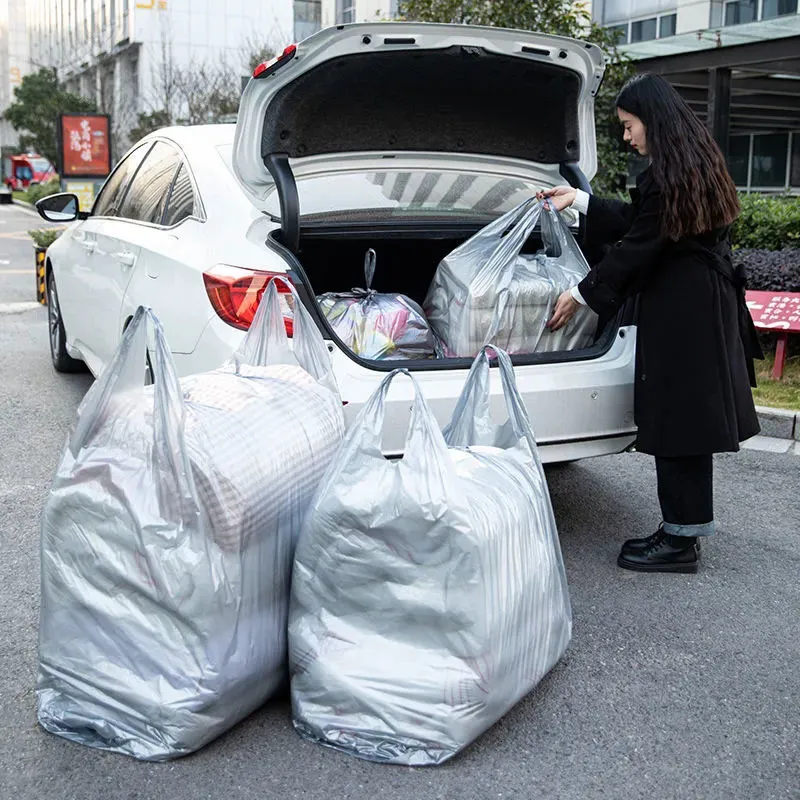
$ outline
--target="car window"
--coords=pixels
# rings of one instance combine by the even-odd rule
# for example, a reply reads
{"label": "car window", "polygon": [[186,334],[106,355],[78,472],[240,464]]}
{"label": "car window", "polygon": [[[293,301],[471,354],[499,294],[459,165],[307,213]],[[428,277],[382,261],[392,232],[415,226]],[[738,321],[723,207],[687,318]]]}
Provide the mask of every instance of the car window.
{"label": "car window", "polygon": [[134,174],[151,146],[149,142],[138,147],[125,157],[111,174],[102,188],[95,202],[92,212],[92,216],[117,216],[120,204],[124,197],[124,193],[130,179]]}
{"label": "car window", "polygon": [[195,213],[196,205],[194,191],[190,176],[185,164],[181,164],[167,201],[166,212],[163,224],[167,226],[175,225]]}
{"label": "car window", "polygon": [[[508,211],[541,188],[533,182],[497,174],[463,171],[421,169],[387,170],[368,172],[351,171],[335,174],[311,176],[297,180],[302,217],[329,216],[355,219],[361,214],[384,217],[473,218],[486,222]],[[274,216],[281,216],[277,194],[274,189],[267,198],[267,211]]]}
{"label": "car window", "polygon": [[174,146],[162,141],[157,141],[149,152],[137,171],[125,195],[118,216],[127,219],[160,224],[170,186],[180,161],[180,154]]}

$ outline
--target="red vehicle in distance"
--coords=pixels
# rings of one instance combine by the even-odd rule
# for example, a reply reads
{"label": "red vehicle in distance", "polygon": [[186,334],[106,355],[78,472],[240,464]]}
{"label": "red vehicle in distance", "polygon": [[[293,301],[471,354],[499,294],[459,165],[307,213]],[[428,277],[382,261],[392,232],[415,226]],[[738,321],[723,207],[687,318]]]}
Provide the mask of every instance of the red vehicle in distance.
{"label": "red vehicle in distance", "polygon": [[55,168],[49,160],[37,154],[20,154],[10,156],[7,160],[5,175],[3,181],[10,190],[23,190],[34,184],[40,184],[56,177]]}

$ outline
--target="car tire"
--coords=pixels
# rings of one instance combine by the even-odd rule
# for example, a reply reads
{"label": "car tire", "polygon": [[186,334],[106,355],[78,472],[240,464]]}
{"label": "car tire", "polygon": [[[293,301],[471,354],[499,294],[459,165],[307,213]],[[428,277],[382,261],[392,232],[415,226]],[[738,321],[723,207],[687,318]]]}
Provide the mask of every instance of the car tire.
{"label": "car tire", "polygon": [[62,373],[76,373],[86,371],[87,367],[83,361],[72,357],[66,352],[66,335],[53,273],[49,271],[46,284],[48,317],[48,335],[52,361],[55,371]]}

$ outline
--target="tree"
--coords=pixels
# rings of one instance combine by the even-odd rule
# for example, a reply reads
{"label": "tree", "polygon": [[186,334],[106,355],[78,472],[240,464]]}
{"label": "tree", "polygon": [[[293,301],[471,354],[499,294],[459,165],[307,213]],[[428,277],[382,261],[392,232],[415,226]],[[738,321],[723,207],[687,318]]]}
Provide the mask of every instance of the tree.
{"label": "tree", "polygon": [[93,112],[97,109],[94,102],[65,90],[59,83],[55,71],[43,68],[37,72],[25,76],[20,85],[14,91],[15,100],[4,112],[3,117],[20,133],[20,149],[32,148],[55,164],[57,160],[57,119],[60,114],[72,112],[80,113]]}
{"label": "tree", "polygon": [[564,36],[594,43],[601,47],[606,57],[606,71],[602,86],[595,99],[595,117],[597,140],[598,172],[593,182],[594,190],[600,194],[613,195],[624,187],[627,170],[627,157],[622,149],[620,132],[614,106],[614,99],[624,83],[634,72],[631,61],[617,49],[618,34],[595,24],[586,5],[568,0],[446,0],[402,0],[400,7],[401,18],[415,21],[482,25],[535,31],[542,33]]}

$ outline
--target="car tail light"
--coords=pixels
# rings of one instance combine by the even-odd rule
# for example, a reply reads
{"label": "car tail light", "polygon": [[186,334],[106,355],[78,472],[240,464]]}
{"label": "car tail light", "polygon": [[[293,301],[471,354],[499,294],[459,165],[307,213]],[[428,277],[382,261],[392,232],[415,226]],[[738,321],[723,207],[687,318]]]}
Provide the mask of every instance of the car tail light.
{"label": "car tail light", "polygon": [[253,78],[263,78],[274,72],[293,58],[297,49],[296,44],[290,44],[284,49],[282,53],[269,61],[263,62],[256,67],[253,72]]}
{"label": "car tail light", "polygon": [[[236,328],[246,330],[250,327],[265,290],[275,277],[287,277],[285,273],[248,269],[222,264],[218,264],[203,273],[204,284],[210,301],[215,311],[222,320]],[[283,312],[285,328],[288,336],[293,336],[293,309],[294,299],[288,287],[279,281],[277,287]]]}

